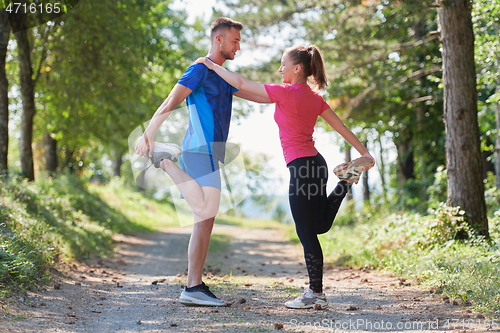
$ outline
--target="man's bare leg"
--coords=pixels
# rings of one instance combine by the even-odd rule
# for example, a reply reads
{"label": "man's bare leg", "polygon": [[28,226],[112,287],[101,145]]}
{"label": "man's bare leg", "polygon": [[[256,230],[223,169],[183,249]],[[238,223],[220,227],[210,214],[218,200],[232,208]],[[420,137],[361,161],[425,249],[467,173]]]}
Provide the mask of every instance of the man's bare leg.
{"label": "man's bare leg", "polygon": [[188,175],[173,162],[168,160],[161,161],[161,167],[174,181],[193,212],[194,216],[194,224],[188,247],[188,274],[187,287],[191,287],[196,286],[202,283],[202,278],[203,270],[209,247],[211,234],[213,229],[215,217],[218,211],[220,200],[220,190],[216,188],[207,186],[201,187],[198,182]]}
{"label": "man's bare leg", "polygon": [[201,187],[196,180],[195,180],[173,162],[169,160],[163,160],[160,165],[163,170],[171,177],[178,187],[182,195],[189,205],[195,217],[195,222],[198,222],[213,218],[217,215],[220,202],[220,190],[216,188],[207,186]]}
{"label": "man's bare leg", "polygon": [[207,257],[210,240],[215,218],[212,218],[194,223],[193,230],[190,239],[188,249],[188,270],[187,287],[192,287],[201,284],[204,265]]}

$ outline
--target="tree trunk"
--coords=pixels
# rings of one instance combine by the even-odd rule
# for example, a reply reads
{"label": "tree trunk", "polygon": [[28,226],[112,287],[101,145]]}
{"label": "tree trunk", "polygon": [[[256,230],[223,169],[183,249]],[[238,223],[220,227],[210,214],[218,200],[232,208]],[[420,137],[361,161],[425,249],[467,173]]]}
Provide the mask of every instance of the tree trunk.
{"label": "tree trunk", "polygon": [[10,33],[10,26],[7,12],[3,10],[0,10],[0,176],[6,176],[8,173],[8,152],[9,136],[8,125],[9,119],[8,82],[6,72],[6,59],[7,49]]}
{"label": "tree trunk", "polygon": [[459,206],[466,211],[467,221],[472,228],[482,235],[489,236],[484,193],[484,185],[482,181],[482,165],[477,111],[477,102],[476,79],[474,57],[474,38],[472,26],[471,13],[472,4],[470,0],[444,0],[438,13],[440,30],[442,42],[444,96],[444,114],[446,130],[446,150],[448,185],[448,205],[452,207]]}
{"label": "tree trunk", "polygon": [[[412,134],[410,133],[404,141],[395,140],[394,144],[396,145],[397,150],[397,154],[398,168],[401,182],[404,183],[410,179],[414,179],[415,177],[414,171],[415,169],[414,157],[412,145]],[[405,135],[409,133],[402,132],[401,135]]]}
{"label": "tree trunk", "polygon": [[[367,204],[369,204],[370,200],[370,192],[368,180],[369,180],[368,175],[368,170],[367,172],[363,172],[362,176],[363,190],[363,201]],[[365,147],[367,147],[367,142],[364,142]]]}
{"label": "tree trunk", "polygon": [[119,177],[121,176],[121,167],[123,163],[123,154],[120,152],[115,151],[114,166],[114,176]]}
{"label": "tree trunk", "polygon": [[[500,102],[497,103],[496,112],[496,126],[497,130],[496,147],[495,146],[496,154],[496,188],[500,190]],[[499,87],[498,85],[496,90],[498,94],[500,91],[500,86]]]}
{"label": "tree trunk", "polygon": [[378,161],[377,162],[380,172],[382,191],[384,202],[387,202],[387,192],[388,192],[387,188],[386,179],[385,174],[386,176],[385,157],[385,150],[382,143],[382,139],[380,133],[377,140],[379,144],[380,150],[380,157]]}
{"label": "tree trunk", "polygon": [[31,50],[28,38],[28,30],[23,30],[14,34],[17,40],[19,57],[20,71],[20,83],[23,111],[21,122],[20,147],[21,161],[21,170],[23,177],[31,181],[34,180],[33,152],[32,146],[33,130],[33,121],[35,114],[34,85],[32,65],[30,56]]}
{"label": "tree trunk", "polygon": [[57,171],[58,164],[57,147],[57,141],[54,139],[47,130],[44,134],[43,142],[44,141],[45,168],[49,175],[49,176],[54,177]]}
{"label": "tree trunk", "polygon": [[[351,147],[348,145],[346,145],[345,154],[345,162],[347,162],[351,161]],[[346,201],[349,201],[353,199],[352,191],[351,190],[347,193],[346,197]]]}
{"label": "tree trunk", "polygon": [[72,174],[73,174],[75,170],[74,163],[74,159],[73,154],[75,153],[71,150],[70,150],[68,146],[65,146],[63,149],[64,158],[62,168],[61,166],[61,171],[67,168],[69,173]]}

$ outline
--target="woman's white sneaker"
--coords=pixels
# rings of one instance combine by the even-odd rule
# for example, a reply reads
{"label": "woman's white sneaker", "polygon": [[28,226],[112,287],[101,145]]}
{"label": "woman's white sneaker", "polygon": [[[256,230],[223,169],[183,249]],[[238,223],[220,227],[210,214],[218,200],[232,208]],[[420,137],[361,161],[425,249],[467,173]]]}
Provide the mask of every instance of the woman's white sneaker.
{"label": "woman's white sneaker", "polygon": [[315,295],[311,289],[307,288],[304,293],[295,299],[290,301],[285,302],[285,307],[289,308],[300,309],[304,309],[313,308],[317,303],[322,309],[327,307],[328,303],[324,294],[321,296]]}
{"label": "woman's white sneaker", "polygon": [[371,158],[367,157],[360,157],[349,162],[343,163],[336,166],[333,170],[336,176],[340,179],[348,182],[357,184],[359,180],[364,168],[374,164],[374,162]]}

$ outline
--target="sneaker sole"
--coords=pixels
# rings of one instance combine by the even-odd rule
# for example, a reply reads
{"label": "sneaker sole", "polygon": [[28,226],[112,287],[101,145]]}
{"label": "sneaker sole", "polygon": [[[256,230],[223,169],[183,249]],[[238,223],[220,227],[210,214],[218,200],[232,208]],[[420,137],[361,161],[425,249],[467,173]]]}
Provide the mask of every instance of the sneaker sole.
{"label": "sneaker sole", "polygon": [[216,304],[210,301],[205,301],[197,299],[187,298],[180,298],[179,301],[182,304],[188,306],[223,306],[226,304],[224,303],[220,304],[218,303]]}
{"label": "sneaker sole", "polygon": [[182,153],[181,149],[178,145],[174,144],[162,143],[155,142],[154,147],[160,150],[169,150],[167,151],[153,152],[153,156],[154,157],[150,158],[152,163],[156,168],[160,168],[160,164],[163,159],[167,159],[177,163],[178,158]]}
{"label": "sneaker sole", "polygon": [[[312,304],[299,307],[300,306],[290,306],[286,304],[285,305],[286,308],[295,309],[308,309],[315,308],[313,307],[317,304]],[[328,304],[324,305],[319,304],[322,310],[328,307]]]}
{"label": "sneaker sole", "polygon": [[349,162],[343,163],[338,166],[334,169],[334,173],[339,172],[343,170],[354,169],[360,168],[373,164],[373,162],[370,158],[366,157],[361,157]]}
{"label": "sneaker sole", "polygon": [[[154,156],[151,160],[152,164],[157,168],[160,168],[161,166],[161,162],[164,160],[169,160],[173,162],[177,162],[178,160],[178,158],[177,157],[173,157],[172,154],[168,153],[162,153],[165,155],[160,158],[158,156]],[[159,155],[161,153],[154,153]]]}
{"label": "sneaker sole", "polygon": [[[373,160],[367,157],[361,157],[356,159],[349,162],[343,163],[334,168],[333,172],[339,179],[347,181],[352,181],[356,183],[358,182],[361,175],[363,171],[363,167],[373,164]],[[354,180],[350,179],[354,177]]]}

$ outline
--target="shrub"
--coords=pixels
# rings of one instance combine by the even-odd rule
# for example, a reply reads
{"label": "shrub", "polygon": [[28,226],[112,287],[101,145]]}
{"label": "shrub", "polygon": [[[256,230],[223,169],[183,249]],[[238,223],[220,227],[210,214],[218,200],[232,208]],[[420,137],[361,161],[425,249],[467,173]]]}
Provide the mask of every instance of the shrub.
{"label": "shrub", "polygon": [[473,237],[473,232],[469,225],[465,222],[465,211],[457,207],[450,207],[443,203],[439,203],[438,208],[434,209],[429,209],[429,213],[434,215],[434,218],[427,220],[429,221],[426,232],[426,242],[422,244],[423,248],[429,245],[441,245],[451,240],[462,239],[467,239]]}

